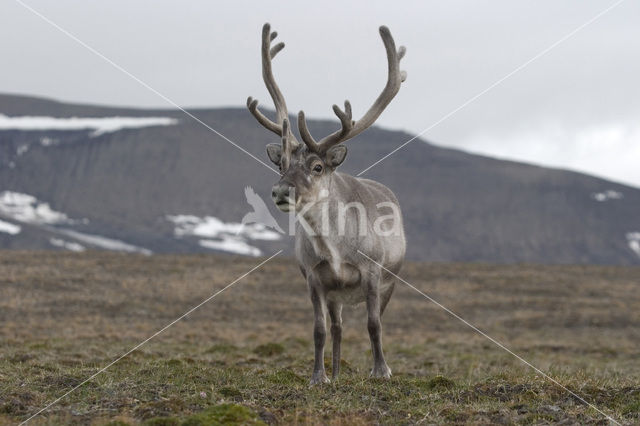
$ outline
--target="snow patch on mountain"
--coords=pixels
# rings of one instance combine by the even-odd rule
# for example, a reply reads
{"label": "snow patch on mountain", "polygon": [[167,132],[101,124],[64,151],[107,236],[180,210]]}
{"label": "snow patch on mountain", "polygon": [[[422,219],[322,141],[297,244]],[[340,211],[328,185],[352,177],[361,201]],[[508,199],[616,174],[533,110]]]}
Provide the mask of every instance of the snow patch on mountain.
{"label": "snow patch on mountain", "polygon": [[18,225],[13,224],[2,220],[0,220],[0,232],[2,233],[6,233],[10,235],[16,235],[21,232],[21,227]]}
{"label": "snow patch on mountain", "polygon": [[234,235],[238,235],[255,240],[278,240],[282,237],[278,233],[270,230],[265,226],[261,224],[244,224],[232,222],[226,223],[216,217],[210,216],[200,217],[192,215],[169,215],[165,217],[176,225],[174,232],[176,236],[182,236],[189,235],[212,238],[227,234]]}
{"label": "snow patch on mountain", "polygon": [[44,131],[45,130],[92,130],[91,136],[97,136],[102,134],[116,132],[123,129],[141,128],[155,126],[166,126],[178,124],[178,120],[170,117],[123,117],[119,116],[109,117],[76,117],[62,118],[46,116],[20,116],[10,117],[0,113],[0,130]]}
{"label": "snow patch on mountain", "polygon": [[50,224],[75,223],[65,214],[51,209],[48,203],[40,202],[33,196],[22,193],[9,191],[5,191],[0,194],[0,213],[16,221],[33,224]]}
{"label": "snow patch on mountain", "polygon": [[260,256],[261,252],[258,248],[248,244],[248,240],[261,240],[272,241],[281,239],[281,235],[276,232],[269,230],[264,224],[244,224],[232,222],[227,223],[213,216],[200,217],[192,215],[167,215],[166,219],[175,225],[174,233],[177,237],[192,236],[204,238],[198,242],[202,247],[245,255]]}
{"label": "snow patch on mountain", "polygon": [[[0,192],[0,214],[16,221],[39,226],[53,233],[66,236],[89,245],[107,250],[140,253],[148,255],[153,254],[150,250],[118,240],[98,235],[88,234],[69,229],[60,228],[48,225],[71,225],[80,223],[87,224],[87,219],[78,220],[70,219],[66,214],[54,210],[46,203],[40,201],[32,195],[10,191]],[[67,241],[57,238],[53,238],[49,240],[52,245],[74,251],[82,251],[86,249],[81,244]],[[15,234],[20,232],[21,227],[5,222],[0,222],[0,231]]]}
{"label": "snow patch on mountain", "polygon": [[59,140],[55,138],[46,137],[42,137],[41,139],[40,137],[40,144],[44,147],[52,146],[53,145],[57,145],[59,142]]}
{"label": "snow patch on mountain", "polygon": [[243,255],[255,256],[259,256],[262,254],[261,250],[256,247],[250,245],[244,240],[240,238],[228,236],[224,236],[217,240],[212,240],[208,239],[204,240],[199,240],[199,245],[206,248]]}
{"label": "snow patch on mountain", "polygon": [[604,202],[604,201],[620,199],[624,198],[623,194],[617,191],[613,190],[607,190],[605,191],[591,194],[592,198],[599,202]]}
{"label": "snow patch on mountain", "polygon": [[17,156],[21,156],[25,154],[29,149],[29,145],[25,144],[22,144],[18,146],[16,150],[16,154]]}
{"label": "snow patch on mountain", "polygon": [[67,241],[62,239],[55,238],[51,238],[49,241],[51,245],[55,246],[56,247],[62,248],[75,252],[82,252],[86,250],[85,247],[80,244],[72,242]]}
{"label": "snow patch on mountain", "polygon": [[626,236],[629,248],[640,257],[640,232],[631,232],[626,234]]}
{"label": "snow patch on mountain", "polygon": [[98,235],[82,233],[77,231],[66,229],[58,229],[57,231],[62,234],[89,245],[109,250],[136,253],[141,253],[147,255],[151,255],[152,251],[145,248],[139,247],[119,240],[113,239]]}

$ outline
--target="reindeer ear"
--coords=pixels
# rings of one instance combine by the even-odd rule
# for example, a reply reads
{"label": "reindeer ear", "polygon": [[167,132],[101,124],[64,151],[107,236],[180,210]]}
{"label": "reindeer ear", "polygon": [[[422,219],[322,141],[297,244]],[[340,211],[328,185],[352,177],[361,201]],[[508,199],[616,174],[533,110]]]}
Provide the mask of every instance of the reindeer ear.
{"label": "reindeer ear", "polygon": [[328,165],[332,167],[336,167],[340,165],[344,160],[346,158],[347,150],[346,146],[342,145],[337,145],[332,147],[327,151],[326,156],[326,161]]}
{"label": "reindeer ear", "polygon": [[274,164],[279,165],[280,165],[281,160],[282,156],[282,148],[281,144],[272,143],[267,145],[267,153],[269,158]]}

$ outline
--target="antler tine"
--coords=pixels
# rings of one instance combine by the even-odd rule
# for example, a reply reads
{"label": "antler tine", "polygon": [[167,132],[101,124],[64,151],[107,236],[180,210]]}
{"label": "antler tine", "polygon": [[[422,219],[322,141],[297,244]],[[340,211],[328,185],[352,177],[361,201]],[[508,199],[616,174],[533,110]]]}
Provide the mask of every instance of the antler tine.
{"label": "antler tine", "polygon": [[289,139],[289,123],[288,118],[283,119],[282,130],[282,143],[284,147]]}
{"label": "antler tine", "polygon": [[[304,112],[300,111],[298,115],[298,127],[303,141],[311,151],[319,153],[327,150],[330,146],[325,146],[328,138],[323,139],[325,145],[322,143],[317,143],[310,133],[308,129]],[[342,127],[341,130],[333,134],[337,138],[344,137],[352,128],[354,123],[352,119],[352,109],[349,101],[345,99],[345,109],[343,112],[337,105],[333,105],[333,111],[342,123]]]}
{"label": "antler tine", "polygon": [[308,129],[305,117],[304,111],[300,110],[298,114],[298,127],[303,141],[311,151],[316,152],[320,152],[320,147],[310,133]]}
{"label": "antler tine", "polygon": [[292,143],[292,134],[290,130],[290,127],[288,118],[284,118],[282,125],[282,135],[281,139],[283,155],[281,156],[282,160],[282,165],[284,169],[288,168],[290,159],[290,153],[294,147]]}
{"label": "antler tine", "polygon": [[[264,82],[272,98],[276,111],[276,122],[269,119],[257,109],[258,101],[250,97],[247,99],[247,107],[257,120],[261,124],[269,130],[283,137],[283,126],[284,120],[288,118],[288,113],[286,103],[273,75],[271,61],[286,45],[281,42],[272,47],[271,43],[277,36],[277,32],[271,32],[269,23],[265,23],[262,30],[262,43],[261,47],[262,61],[262,73]],[[287,125],[288,139],[293,148],[297,147],[299,143],[291,132]]]}
{"label": "antler tine", "polygon": [[258,105],[258,100],[248,96],[247,103],[247,107],[252,114],[257,120],[261,124],[266,128],[280,136],[281,136],[282,131],[281,127],[263,115],[257,107]]}
{"label": "antler tine", "polygon": [[404,56],[406,52],[406,48],[402,46],[396,51],[395,43],[389,29],[385,26],[380,26],[379,31],[386,50],[388,63],[388,78],[386,86],[368,111],[357,121],[352,121],[352,115],[351,106],[348,101],[345,101],[345,112],[341,111],[335,104],[333,110],[340,120],[342,125],[341,129],[327,136],[318,142],[320,150],[324,152],[333,146],[354,137],[372,125],[399,91],[401,83],[405,81],[407,76],[406,72],[400,70],[400,61]]}
{"label": "antler tine", "polygon": [[270,58],[271,59],[273,59],[285,46],[284,42],[280,42],[275,46],[271,48],[269,52]]}
{"label": "antler tine", "polygon": [[352,129],[355,123],[352,119],[352,110],[350,102],[347,100],[344,101],[345,109],[343,112],[335,103],[332,108],[334,112],[341,122],[342,126],[340,133],[344,136],[348,134]]}

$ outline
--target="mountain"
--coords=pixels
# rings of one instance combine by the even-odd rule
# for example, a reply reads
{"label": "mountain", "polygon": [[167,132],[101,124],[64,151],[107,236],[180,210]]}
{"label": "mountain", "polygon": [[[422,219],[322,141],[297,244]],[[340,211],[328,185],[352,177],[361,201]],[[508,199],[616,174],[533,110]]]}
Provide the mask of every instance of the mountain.
{"label": "mountain", "polygon": [[[99,248],[137,252],[204,252],[215,250],[251,255],[270,254],[282,248],[291,254],[292,238],[258,226],[240,226],[243,216],[253,210],[245,198],[246,186],[262,197],[284,230],[288,228],[287,217],[272,206],[268,194],[278,175],[179,110],[119,108],[71,104],[24,96],[0,95],[0,247],[11,249],[60,249],[77,250]],[[640,189],[573,172],[500,160],[439,147],[417,139],[363,175],[382,182],[394,191],[402,206],[408,239],[408,258],[416,260],[506,263],[567,263],[640,264]],[[244,108],[192,109],[188,111],[269,165],[264,145],[277,139],[257,124]],[[410,138],[410,134],[373,127],[348,143],[349,152],[341,171],[356,174]],[[309,121],[312,134],[328,134],[339,125],[332,121]]]}

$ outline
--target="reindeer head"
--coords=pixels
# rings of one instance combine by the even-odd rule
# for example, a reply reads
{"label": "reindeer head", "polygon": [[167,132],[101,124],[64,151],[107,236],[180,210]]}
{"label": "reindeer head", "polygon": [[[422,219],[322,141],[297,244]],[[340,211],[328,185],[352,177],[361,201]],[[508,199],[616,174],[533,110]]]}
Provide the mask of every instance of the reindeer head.
{"label": "reindeer head", "polygon": [[318,141],[312,137],[307,127],[304,112],[300,111],[298,115],[298,127],[305,146],[299,143],[291,131],[285,100],[273,76],[271,61],[285,46],[282,42],[272,47],[271,42],[277,37],[277,33],[270,30],[270,26],[267,22],[262,29],[262,73],[265,84],[273,100],[276,110],[276,121],[271,121],[258,110],[258,101],[248,97],[247,107],[261,125],[280,136],[281,144],[267,144],[267,153],[271,161],[279,167],[282,178],[272,187],[272,197],[278,209],[285,211],[315,202],[329,192],[329,185],[332,173],[345,159],[348,149],[341,143],[354,137],[371,126],[399,91],[401,84],[406,78],[406,71],[400,71],[399,64],[406,50],[402,45],[397,51],[388,27],[380,26],[379,31],[386,50],[388,62],[388,79],[385,88],[368,111],[357,121],[352,120],[352,110],[349,101],[345,101],[343,110],[334,104],[332,109],[342,124],[340,129]]}

